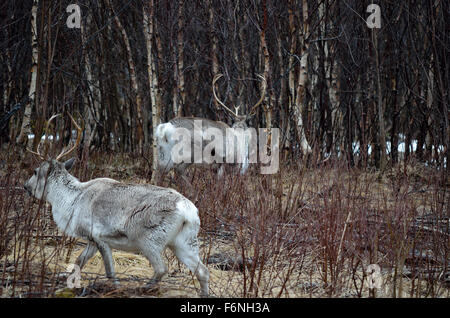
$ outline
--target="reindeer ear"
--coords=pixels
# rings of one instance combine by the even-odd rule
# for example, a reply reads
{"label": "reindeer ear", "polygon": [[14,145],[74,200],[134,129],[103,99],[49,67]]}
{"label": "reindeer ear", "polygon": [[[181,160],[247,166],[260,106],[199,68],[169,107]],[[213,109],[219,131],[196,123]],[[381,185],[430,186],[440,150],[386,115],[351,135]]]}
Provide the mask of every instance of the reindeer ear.
{"label": "reindeer ear", "polygon": [[76,159],[74,156],[73,158],[69,159],[63,163],[65,164],[64,165],[65,169],[69,171],[72,167]]}

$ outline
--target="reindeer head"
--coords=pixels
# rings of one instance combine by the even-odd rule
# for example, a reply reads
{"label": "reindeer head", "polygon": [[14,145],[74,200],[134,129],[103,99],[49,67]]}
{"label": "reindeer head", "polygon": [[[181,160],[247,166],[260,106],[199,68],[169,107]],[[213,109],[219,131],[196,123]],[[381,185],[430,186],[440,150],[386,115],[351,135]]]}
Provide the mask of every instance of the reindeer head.
{"label": "reindeer head", "polygon": [[246,121],[250,119],[256,112],[257,107],[261,104],[264,98],[266,89],[266,82],[265,78],[261,75],[257,74],[257,75],[262,81],[262,91],[261,96],[257,103],[253,106],[248,114],[243,115],[239,115],[239,108],[242,106],[234,106],[235,110],[234,112],[223,103],[218,97],[215,91],[215,84],[217,80],[221,78],[224,74],[217,74],[214,78],[212,84],[213,94],[217,102],[234,117],[235,121],[232,127],[235,128],[240,128],[245,129],[247,128]]}
{"label": "reindeer head", "polygon": [[[50,180],[54,180],[68,171],[73,165],[75,161],[75,157],[63,162],[58,161],[73,152],[79,144],[81,140],[82,130],[70,114],[68,114],[77,130],[77,138],[75,143],[69,150],[65,151],[64,150],[54,159],[48,157],[46,153],[44,155],[40,153],[39,149],[42,141],[38,144],[36,152],[28,149],[27,150],[37,156],[43,162],[34,171],[32,176],[25,182],[24,187],[27,192],[38,199],[46,199],[46,186]],[[45,136],[44,143],[47,143],[48,127],[51,121],[60,115],[59,114],[51,117],[47,123],[45,129]]]}

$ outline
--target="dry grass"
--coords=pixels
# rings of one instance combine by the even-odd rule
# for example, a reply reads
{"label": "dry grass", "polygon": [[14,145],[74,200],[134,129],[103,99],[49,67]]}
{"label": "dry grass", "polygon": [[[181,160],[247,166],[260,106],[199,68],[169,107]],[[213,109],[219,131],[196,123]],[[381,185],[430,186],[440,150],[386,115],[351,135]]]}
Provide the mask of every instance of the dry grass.
{"label": "dry grass", "polygon": [[[363,171],[331,163],[326,166],[311,168],[288,166],[282,167],[280,173],[272,176],[263,176],[254,171],[243,177],[230,174],[219,180],[209,171],[192,171],[191,176],[193,187],[187,187],[176,180],[170,184],[194,202],[199,209],[202,225],[200,236],[201,244],[201,256],[210,269],[210,288],[212,296],[221,297],[448,297],[449,249],[449,180],[438,171],[419,165],[399,165],[384,173]],[[66,276],[60,276],[81,252],[84,243],[64,236],[56,227],[51,218],[50,207],[25,195],[21,188],[35,164],[30,158],[20,159],[21,155],[8,152],[0,157],[0,295],[4,297],[197,297],[198,283],[191,273],[168,251],[164,254],[170,270],[156,290],[141,290],[153,271],[144,256],[117,251],[113,252],[120,288],[113,286],[105,279],[103,264],[99,254],[93,257],[83,270],[80,289],[66,290]],[[136,158],[123,154],[106,155],[94,155],[77,165],[73,173],[82,180],[105,176],[128,182],[149,182],[150,170],[146,158]],[[369,264],[380,264],[382,284],[380,289],[368,289],[366,270]]]}

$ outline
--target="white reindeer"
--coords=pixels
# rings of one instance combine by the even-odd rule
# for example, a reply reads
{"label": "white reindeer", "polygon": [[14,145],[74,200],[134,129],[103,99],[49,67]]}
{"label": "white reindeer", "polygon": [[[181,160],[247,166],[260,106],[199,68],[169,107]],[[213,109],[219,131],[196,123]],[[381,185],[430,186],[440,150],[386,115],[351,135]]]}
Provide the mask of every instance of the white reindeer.
{"label": "white reindeer", "polygon": [[[158,124],[155,135],[157,146],[157,161],[156,178],[153,180],[158,180],[163,174],[168,172],[173,169],[189,184],[190,184],[185,175],[185,171],[189,166],[194,165],[198,167],[203,166],[211,166],[215,169],[220,168],[219,173],[219,177],[223,172],[224,166],[220,163],[225,163],[227,154],[231,151],[234,155],[234,163],[241,163],[240,173],[244,174],[248,168],[249,162],[249,146],[251,135],[245,133],[248,128],[246,121],[250,119],[255,113],[257,108],[262,102],[264,98],[266,89],[266,82],[263,76],[257,75],[262,81],[261,96],[257,103],[252,107],[250,112],[246,115],[239,115],[239,110],[240,106],[236,107],[234,112],[223,103],[217,96],[215,89],[215,82],[224,75],[219,74],[214,77],[212,82],[213,94],[219,105],[220,105],[234,117],[235,121],[232,127],[221,121],[216,121],[208,119],[195,117],[176,117],[166,123]],[[208,138],[206,135],[208,130],[217,130],[222,137],[228,136],[226,130],[235,134],[232,138],[236,137],[237,132],[245,132],[239,136],[247,138],[244,146],[239,148],[234,143],[232,149],[227,149],[227,139],[223,138],[223,143],[211,149],[210,157],[219,158],[218,163],[212,164],[204,160],[196,163],[193,152],[204,153],[205,148],[208,144]],[[173,151],[175,146],[179,141],[175,136],[175,131],[185,129],[189,134],[191,138],[191,156],[183,162],[175,162],[173,159]],[[196,134],[200,135],[199,138],[195,138]],[[201,126],[197,129],[199,122]]]}
{"label": "white reindeer", "polygon": [[[70,117],[78,132],[78,137],[74,146],[66,152],[62,152],[56,159],[44,160],[24,186],[28,193],[39,199],[43,199],[50,203],[54,220],[59,228],[68,235],[86,240],[87,246],[75,262],[81,269],[99,249],[104,262],[107,278],[115,278],[114,266],[111,249],[142,253],[149,261],[154,269],[154,274],[148,285],[152,285],[161,280],[162,276],[168,271],[161,254],[168,246],[180,261],[184,263],[198,278],[203,296],[208,296],[209,271],[200,260],[197,236],[200,225],[198,210],[193,203],[175,190],[146,184],[126,184],[107,178],[98,178],[85,182],[81,182],[67,171],[74,165],[75,158],[62,162],[58,160],[71,153],[80,142],[81,130],[71,115]],[[38,150],[35,154],[44,159]],[[52,119],[57,116],[52,116],[47,125]]]}

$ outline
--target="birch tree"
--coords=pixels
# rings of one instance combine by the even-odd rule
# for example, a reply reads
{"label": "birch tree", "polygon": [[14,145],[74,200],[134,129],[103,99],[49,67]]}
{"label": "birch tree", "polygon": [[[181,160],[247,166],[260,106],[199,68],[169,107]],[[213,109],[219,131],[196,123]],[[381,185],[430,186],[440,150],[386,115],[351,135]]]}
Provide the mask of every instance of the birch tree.
{"label": "birch tree", "polygon": [[386,136],[385,129],[384,112],[384,108],[382,92],[380,63],[380,59],[378,50],[378,46],[377,29],[373,27],[372,32],[372,37],[374,53],[375,53],[376,70],[377,94],[377,102],[378,122],[379,126],[378,141],[380,149],[380,169],[384,170],[386,166],[387,157],[386,152]]}
{"label": "birch tree", "polygon": [[144,32],[147,50],[147,69],[149,81],[151,105],[152,109],[152,125],[153,133],[152,152],[153,156],[152,165],[152,177],[151,182],[155,182],[155,172],[157,169],[157,141],[155,137],[157,127],[161,121],[161,98],[159,90],[156,62],[153,56],[153,40],[155,31],[154,24],[155,19],[154,0],[150,0],[148,6],[144,6],[143,18]]}
{"label": "birch tree", "polygon": [[[100,109],[100,102],[101,96],[99,90],[99,83],[98,78],[94,80],[92,72],[92,67],[89,58],[87,46],[86,26],[91,24],[91,17],[87,15],[86,20],[86,25],[82,22],[80,30],[82,41],[83,48],[84,68],[85,72],[88,91],[84,95],[84,108],[85,106],[84,118],[87,119],[87,124],[85,127],[85,142],[84,140],[85,153],[87,154],[93,139],[95,131],[97,126],[95,118],[95,114],[96,110]],[[89,97],[92,97],[91,102],[89,102]]]}
{"label": "birch tree", "polygon": [[143,143],[148,141],[147,129],[144,129],[143,125],[142,104],[142,100],[139,91],[135,65],[132,54],[129,38],[118,16],[115,12],[109,0],[107,0],[108,5],[113,13],[115,23],[122,37],[125,46],[128,65],[132,90],[135,99],[137,120],[137,132],[136,136],[137,142],[137,146],[138,150],[142,153],[143,149]]}
{"label": "birch tree", "polygon": [[32,108],[36,100],[37,74],[38,76],[39,49],[37,39],[37,12],[39,4],[39,0],[34,0],[33,2],[31,14],[31,38],[32,56],[31,79],[29,89],[28,98],[29,96],[28,102],[25,107],[22,123],[19,135],[17,137],[16,142],[22,144],[29,144],[28,136],[31,132],[31,127],[30,122],[31,118]]}
{"label": "birch tree", "polygon": [[309,26],[309,22],[308,7],[307,0],[302,0],[302,25],[300,59],[300,67],[298,79],[297,91],[297,95],[295,100],[294,113],[295,120],[296,124],[296,128],[300,139],[300,145],[303,153],[305,154],[311,152],[311,148],[306,138],[303,122],[302,116],[306,102],[306,88],[308,73],[308,61],[309,39],[310,35]]}
{"label": "birch tree", "polygon": [[184,30],[185,26],[184,11],[184,0],[179,0],[178,7],[178,13],[177,15],[178,19],[177,42],[178,59],[177,60],[178,76],[178,80],[179,102],[179,107],[177,115],[180,117],[181,113],[180,109],[182,109],[185,103],[185,94],[186,96],[185,87],[184,64]]}
{"label": "birch tree", "polygon": [[264,77],[268,83],[268,93],[265,97],[265,102],[263,103],[263,107],[265,115],[266,123],[266,128],[270,137],[271,132],[272,124],[272,106],[271,104],[274,99],[273,95],[273,91],[270,86],[271,81],[269,53],[268,50],[266,36],[267,24],[268,20],[267,5],[266,0],[262,0],[263,16],[263,21],[262,26],[260,32],[260,40],[262,55],[264,70]]}

